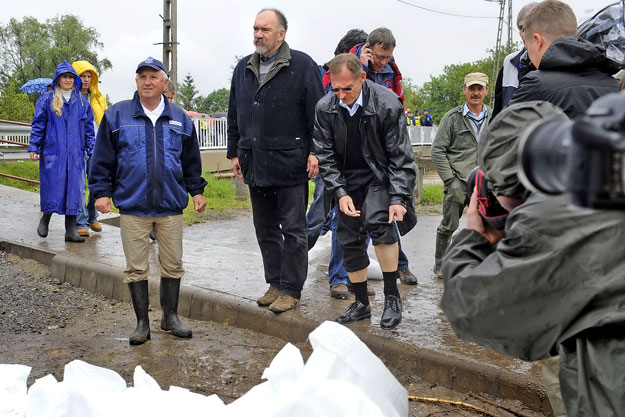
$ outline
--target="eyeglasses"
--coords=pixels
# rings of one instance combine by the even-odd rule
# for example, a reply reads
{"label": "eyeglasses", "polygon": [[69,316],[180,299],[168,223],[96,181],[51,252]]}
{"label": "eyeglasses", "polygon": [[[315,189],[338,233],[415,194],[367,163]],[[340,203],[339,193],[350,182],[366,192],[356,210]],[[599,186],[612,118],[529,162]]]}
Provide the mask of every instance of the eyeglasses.
{"label": "eyeglasses", "polygon": [[334,93],[336,93],[340,91],[352,91],[352,87],[344,87],[340,88],[331,88],[330,91]]}
{"label": "eyeglasses", "polygon": [[375,53],[373,53],[374,57],[379,61],[384,62],[386,62],[390,61],[393,57],[392,55],[388,56],[379,55]]}
{"label": "eyeglasses", "polygon": [[524,30],[524,26],[522,25],[518,25],[518,29],[519,31],[523,31]]}

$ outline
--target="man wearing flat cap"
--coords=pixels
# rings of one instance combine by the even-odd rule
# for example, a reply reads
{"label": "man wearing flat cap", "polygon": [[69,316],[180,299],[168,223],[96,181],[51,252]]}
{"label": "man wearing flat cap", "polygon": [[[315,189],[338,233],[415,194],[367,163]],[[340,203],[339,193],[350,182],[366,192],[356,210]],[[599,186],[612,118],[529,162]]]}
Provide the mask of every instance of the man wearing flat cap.
{"label": "man wearing flat cap", "polygon": [[466,99],[465,103],[447,112],[442,119],[431,148],[431,157],[437,171],[444,184],[443,218],[437,230],[435,260],[433,271],[440,279],[442,258],[449,243],[452,235],[459,225],[459,220],[465,207],[468,203],[466,191],[466,181],[469,174],[477,165],[477,147],[480,135],[489,121],[492,110],[483,103],[488,93],[488,78],[485,74],[477,72],[468,74],[464,78],[462,89]]}
{"label": "man wearing flat cap", "polygon": [[202,212],[206,205],[203,194],[206,182],[201,176],[201,158],[195,129],[191,120],[181,108],[167,100],[163,93],[169,81],[164,64],[151,56],[138,64],[136,72],[137,90],[131,100],[121,101],[105,111],[101,122],[91,163],[89,189],[96,199],[95,208],[104,214],[111,210],[110,197],[119,210],[121,237],[127,264],[124,274],[124,283],[128,283],[137,320],[137,327],[129,339],[130,344],[141,344],[150,339],[148,312],[149,233],[153,230],[158,244],[158,260],[161,274],[160,287],[160,302],[162,310],[161,329],[170,331],[175,337],[190,338],[193,332],[182,325],[177,315],[180,282],[184,272],[182,265],[182,213],[188,202],[188,194],[192,196],[195,211]]}

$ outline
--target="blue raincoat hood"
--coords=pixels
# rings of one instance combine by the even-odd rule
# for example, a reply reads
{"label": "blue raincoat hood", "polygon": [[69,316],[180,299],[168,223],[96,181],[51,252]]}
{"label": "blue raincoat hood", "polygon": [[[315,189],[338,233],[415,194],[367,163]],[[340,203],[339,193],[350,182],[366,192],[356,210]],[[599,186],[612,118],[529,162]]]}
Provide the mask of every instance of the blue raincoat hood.
{"label": "blue raincoat hood", "polygon": [[65,73],[70,73],[75,76],[74,82],[75,90],[80,92],[82,87],[82,82],[76,71],[74,69],[72,65],[68,62],[64,60],[57,66],[53,80],[53,88],[55,88],[60,76]]}

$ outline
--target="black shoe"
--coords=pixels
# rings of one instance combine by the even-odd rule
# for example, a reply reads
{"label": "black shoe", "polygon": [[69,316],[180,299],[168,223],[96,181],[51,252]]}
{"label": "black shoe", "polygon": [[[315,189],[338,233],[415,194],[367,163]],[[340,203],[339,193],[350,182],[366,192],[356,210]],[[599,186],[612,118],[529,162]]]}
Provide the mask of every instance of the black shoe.
{"label": "black shoe", "polygon": [[402,305],[401,300],[399,296],[389,295],[385,297],[384,309],[381,320],[381,327],[384,329],[392,329],[396,327],[401,321],[402,315]]}
{"label": "black shoe", "polygon": [[161,276],[160,289],[160,301],[162,310],[161,329],[164,330],[169,330],[175,336],[183,338],[192,338],[192,331],[184,326],[181,322],[177,314],[180,287],[181,279],[167,278]]}
{"label": "black shoe", "polygon": [[149,306],[148,285],[148,280],[144,280],[130,283],[129,286],[133,306],[137,320],[137,327],[129,338],[129,343],[132,345],[137,345],[142,344],[151,338],[148,313]]}
{"label": "black shoe", "polygon": [[50,219],[52,214],[51,213],[49,214],[43,213],[38,227],[37,230],[38,235],[43,238],[46,238],[48,234],[48,231]]}
{"label": "black shoe", "polygon": [[371,310],[370,305],[365,305],[358,301],[353,302],[345,312],[335,320],[338,323],[343,324],[347,324],[355,322],[363,319],[367,319],[371,318]]}

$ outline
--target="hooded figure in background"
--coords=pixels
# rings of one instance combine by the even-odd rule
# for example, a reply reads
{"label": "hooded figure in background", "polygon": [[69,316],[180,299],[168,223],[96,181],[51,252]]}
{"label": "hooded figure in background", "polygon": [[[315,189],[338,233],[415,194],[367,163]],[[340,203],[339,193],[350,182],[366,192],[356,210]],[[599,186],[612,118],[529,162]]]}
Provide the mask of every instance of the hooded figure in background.
{"label": "hooded figure in background", "polygon": [[[82,88],[80,92],[83,96],[91,105],[95,120],[94,129],[96,134],[105,110],[108,108],[106,98],[100,91],[98,85],[99,80],[97,72],[91,63],[85,60],[72,62],[72,66],[76,71],[82,82]],[[82,211],[77,218],[77,232],[80,236],[87,237],[90,235],[89,228],[95,232],[102,232],[102,227],[98,220],[98,213],[95,207],[95,198],[90,194],[87,202],[83,207]],[[87,158],[86,167],[87,173],[89,170],[90,163],[90,158]]]}
{"label": "hooded figure in background", "polygon": [[37,232],[42,237],[47,237],[49,223],[52,213],[65,214],[65,240],[72,242],[85,242],[83,238],[76,233],[76,217],[81,211],[84,204],[85,176],[85,153],[91,155],[94,145],[93,113],[89,104],[80,93],[82,83],[75,70],[67,61],[63,61],[56,69],[53,84],[54,89],[43,94],[37,103],[32,125],[32,129],[28,151],[32,160],[40,160],[40,200],[42,215]]}
{"label": "hooded figure in background", "polygon": [[94,119],[98,126],[99,126],[105,110],[108,108],[105,95],[101,93],[98,86],[99,80],[99,75],[91,63],[87,61],[76,61],[71,64],[79,76],[87,71],[91,71],[91,81],[87,91],[90,97],[89,102],[92,108]]}
{"label": "hooded figure in background", "polygon": [[477,212],[477,201],[474,193],[467,214],[467,228],[457,233],[444,257],[442,269],[445,288],[441,305],[457,336],[507,355],[529,361],[540,360],[560,354],[559,379],[562,395],[568,416],[625,416],[625,335],[625,278],[625,212],[572,208],[567,195],[552,197],[529,193],[518,179],[516,164],[519,137],[527,126],[536,120],[565,116],[561,110],[547,102],[533,101],[513,105],[502,111],[482,134],[478,147],[478,161],[491,189],[501,205],[510,212],[503,233],[496,233],[483,223]]}

